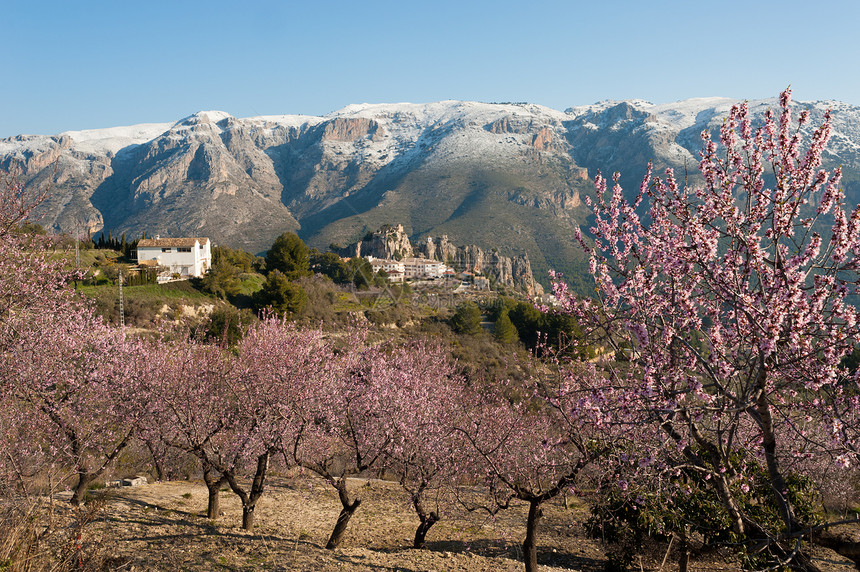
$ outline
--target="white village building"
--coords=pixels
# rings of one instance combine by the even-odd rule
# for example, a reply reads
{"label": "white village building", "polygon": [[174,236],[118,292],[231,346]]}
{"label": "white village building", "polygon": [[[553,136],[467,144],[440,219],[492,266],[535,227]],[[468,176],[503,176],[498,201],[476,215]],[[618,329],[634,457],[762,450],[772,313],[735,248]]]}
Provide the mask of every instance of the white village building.
{"label": "white village building", "polygon": [[139,264],[149,261],[154,261],[160,266],[168,268],[171,274],[178,274],[184,278],[203,276],[212,265],[211,244],[209,238],[161,238],[157,236],[153,239],[140,239],[137,246],[137,259]]}
{"label": "white village building", "polygon": [[370,263],[375,273],[381,270],[388,274],[388,282],[403,282],[405,278],[405,268],[403,263],[397,260],[385,259],[381,259],[370,256],[366,257],[366,258]]}
{"label": "white village building", "polygon": [[409,279],[426,278],[439,278],[445,276],[449,270],[453,275],[453,270],[447,267],[443,262],[424,258],[406,258],[400,261],[385,259],[380,259],[369,256],[367,259],[371,264],[375,272],[383,270],[387,273],[392,281],[402,281],[403,278]]}
{"label": "white village building", "polygon": [[447,268],[443,262],[424,258],[406,258],[402,260],[404,265],[406,278],[439,278],[444,275]]}
{"label": "white village building", "polygon": [[402,273],[406,271],[403,262],[389,259],[381,259],[370,256],[366,257],[366,258],[370,263],[374,271],[384,270],[387,274],[393,271]]}

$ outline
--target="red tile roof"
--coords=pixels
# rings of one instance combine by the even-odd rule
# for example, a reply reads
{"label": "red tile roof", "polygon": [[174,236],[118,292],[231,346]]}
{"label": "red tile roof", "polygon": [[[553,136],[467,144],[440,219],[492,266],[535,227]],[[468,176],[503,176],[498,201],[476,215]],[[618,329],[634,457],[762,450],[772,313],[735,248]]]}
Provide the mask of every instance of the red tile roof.
{"label": "red tile roof", "polygon": [[201,244],[205,244],[210,240],[207,238],[159,238],[157,239],[141,239],[138,243],[138,248],[145,247],[193,247],[198,242]]}

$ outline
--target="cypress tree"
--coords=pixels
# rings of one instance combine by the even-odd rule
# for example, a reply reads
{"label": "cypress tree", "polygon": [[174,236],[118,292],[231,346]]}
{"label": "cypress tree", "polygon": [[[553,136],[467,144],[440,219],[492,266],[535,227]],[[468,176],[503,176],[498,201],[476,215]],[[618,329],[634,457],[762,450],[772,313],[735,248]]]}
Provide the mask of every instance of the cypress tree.
{"label": "cypress tree", "polygon": [[518,333],[516,328],[511,321],[506,308],[501,311],[501,312],[495,323],[494,336],[496,340],[502,343],[510,343],[518,339]]}

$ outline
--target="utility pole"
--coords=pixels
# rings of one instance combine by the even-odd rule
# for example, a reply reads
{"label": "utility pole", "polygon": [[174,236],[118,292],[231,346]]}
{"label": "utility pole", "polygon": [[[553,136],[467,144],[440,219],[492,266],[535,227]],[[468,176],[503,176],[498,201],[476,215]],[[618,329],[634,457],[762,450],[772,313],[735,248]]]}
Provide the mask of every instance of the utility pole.
{"label": "utility pole", "polygon": [[76,219],[74,240],[75,246],[75,272],[74,285],[76,291],[77,289],[78,278],[80,275],[80,254],[79,250],[80,236],[80,220]]}
{"label": "utility pole", "polygon": [[124,310],[123,287],[123,278],[122,271],[120,268],[118,271],[119,295],[119,305],[120,325],[123,330],[125,325],[124,320]]}

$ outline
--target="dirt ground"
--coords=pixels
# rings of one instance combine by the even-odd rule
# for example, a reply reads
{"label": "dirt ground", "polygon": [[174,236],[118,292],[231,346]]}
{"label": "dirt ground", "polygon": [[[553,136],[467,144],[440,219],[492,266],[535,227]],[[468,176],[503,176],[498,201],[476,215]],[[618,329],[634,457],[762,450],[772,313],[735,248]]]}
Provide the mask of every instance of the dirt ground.
{"label": "dirt ground", "polygon": [[[405,494],[396,484],[355,479],[348,484],[353,495],[363,499],[340,546],[333,551],[323,548],[341,508],[334,489],[319,479],[304,476],[271,479],[256,511],[256,527],[251,531],[241,530],[241,503],[231,491],[221,492],[222,517],[212,522],[205,517],[207,494],[203,482],[177,481],[93,492],[89,523],[83,528],[79,552],[88,558],[94,555],[107,569],[132,571],[293,570],[322,572],[351,571],[427,572],[432,571],[469,572],[523,571],[521,548],[527,508],[524,504],[491,517],[449,509],[428,534],[426,550],[415,550],[410,547],[418,521]],[[595,572],[604,570],[606,558],[603,544],[586,536],[582,524],[588,514],[584,505],[570,499],[567,509],[561,499],[546,505],[539,535],[539,562],[543,571],[577,570]],[[699,558],[690,570],[739,570],[739,565],[726,554],[712,554]],[[660,570],[667,545],[655,545],[633,563],[632,570]],[[850,562],[831,552],[816,553],[816,564],[832,572],[856,570]],[[73,519],[75,512],[66,503],[55,503],[58,518]],[[674,554],[670,554],[662,570],[675,570]]]}

